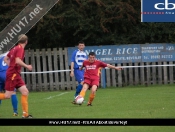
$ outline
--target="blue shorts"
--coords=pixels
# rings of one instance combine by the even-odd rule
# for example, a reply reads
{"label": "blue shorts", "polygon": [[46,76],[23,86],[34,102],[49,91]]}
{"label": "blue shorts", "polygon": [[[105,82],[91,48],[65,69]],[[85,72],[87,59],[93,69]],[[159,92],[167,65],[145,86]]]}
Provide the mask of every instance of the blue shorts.
{"label": "blue shorts", "polygon": [[0,92],[2,92],[4,90],[5,84],[0,82]]}
{"label": "blue shorts", "polygon": [[4,72],[0,72],[0,91],[3,91],[5,86],[6,75],[6,71],[2,71]]}
{"label": "blue shorts", "polygon": [[74,75],[77,82],[80,83],[83,81],[84,81],[84,70],[74,69]]}

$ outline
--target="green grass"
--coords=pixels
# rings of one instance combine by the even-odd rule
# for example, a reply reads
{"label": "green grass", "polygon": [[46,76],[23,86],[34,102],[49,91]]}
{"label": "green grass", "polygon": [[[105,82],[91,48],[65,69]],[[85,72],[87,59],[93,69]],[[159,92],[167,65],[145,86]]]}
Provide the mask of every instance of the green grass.
{"label": "green grass", "polygon": [[[45,92],[31,92],[29,96],[29,112],[36,118],[98,118],[175,118],[175,107],[174,103],[175,99],[175,90],[174,85],[154,86],[146,87],[143,86],[119,88],[103,88],[98,89],[94,102],[92,107],[87,107],[86,105],[89,95],[90,90],[86,93],[85,102],[82,106],[74,105],[70,103],[73,99],[74,91],[67,91]],[[104,127],[98,126],[89,126],[85,127],[79,126],[80,127],[74,126],[61,126],[57,127],[53,126],[41,127],[9,127],[1,126],[0,128],[0,132],[23,132],[25,128],[29,131],[35,132],[47,132],[58,131],[62,132],[71,131],[71,132],[78,131],[82,131],[86,132],[90,131],[105,132],[111,131],[126,132],[168,132],[175,131],[175,127],[160,127],[128,126],[102,126]],[[0,118],[12,118],[12,108],[10,100],[4,101],[0,107]],[[20,93],[18,93],[19,105],[19,112],[20,116],[16,118],[21,118],[21,114]]]}

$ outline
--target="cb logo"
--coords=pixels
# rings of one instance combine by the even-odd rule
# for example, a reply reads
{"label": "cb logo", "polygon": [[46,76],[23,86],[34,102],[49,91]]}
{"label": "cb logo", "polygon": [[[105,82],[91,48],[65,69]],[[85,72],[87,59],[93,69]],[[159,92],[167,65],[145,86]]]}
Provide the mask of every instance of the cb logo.
{"label": "cb logo", "polygon": [[164,0],[166,1],[163,3],[157,3],[153,6],[158,10],[174,10],[175,8],[175,3],[168,3],[168,0]]}

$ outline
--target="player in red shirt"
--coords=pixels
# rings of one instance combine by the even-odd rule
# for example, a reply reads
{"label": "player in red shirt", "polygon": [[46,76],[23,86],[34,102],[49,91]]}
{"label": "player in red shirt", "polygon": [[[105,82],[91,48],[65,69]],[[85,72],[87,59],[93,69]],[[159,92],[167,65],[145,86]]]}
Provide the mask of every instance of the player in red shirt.
{"label": "player in red shirt", "polygon": [[10,51],[4,59],[4,62],[9,66],[6,73],[5,90],[6,90],[5,93],[0,93],[0,100],[4,99],[8,99],[11,98],[12,93],[13,95],[14,88],[16,88],[20,91],[22,95],[21,96],[21,100],[23,115],[22,117],[25,118],[32,118],[32,116],[28,114],[28,96],[29,92],[23,80],[20,75],[21,69],[22,66],[30,71],[32,70],[32,66],[30,65],[28,65],[23,62],[24,56],[24,49],[28,42],[28,37],[25,35],[23,34],[18,37],[18,45],[11,49]]}
{"label": "player in red shirt", "polygon": [[85,94],[87,90],[87,89],[91,88],[91,94],[90,92],[89,100],[87,106],[92,106],[92,101],[94,100],[96,91],[99,85],[100,78],[99,77],[100,73],[100,69],[103,68],[107,67],[110,68],[118,70],[122,70],[122,67],[116,67],[98,60],[96,60],[95,54],[94,52],[90,52],[89,55],[89,57],[87,61],[86,59],[83,63],[82,67],[79,69],[83,69],[83,67],[85,67],[84,82],[83,87],[79,95],[80,97],[81,95],[84,99]]}

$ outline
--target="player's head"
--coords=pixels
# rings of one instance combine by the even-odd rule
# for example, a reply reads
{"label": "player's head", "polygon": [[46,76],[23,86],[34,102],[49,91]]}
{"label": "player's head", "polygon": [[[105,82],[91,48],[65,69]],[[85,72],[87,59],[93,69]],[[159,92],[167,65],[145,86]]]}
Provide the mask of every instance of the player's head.
{"label": "player's head", "polygon": [[18,43],[23,44],[27,44],[28,40],[28,37],[24,34],[22,34],[18,36]]}
{"label": "player's head", "polygon": [[85,47],[85,43],[83,41],[79,41],[78,44],[78,49],[82,51],[83,51]]}
{"label": "player's head", "polygon": [[90,52],[89,55],[89,62],[93,63],[96,59],[96,56],[94,52]]}

